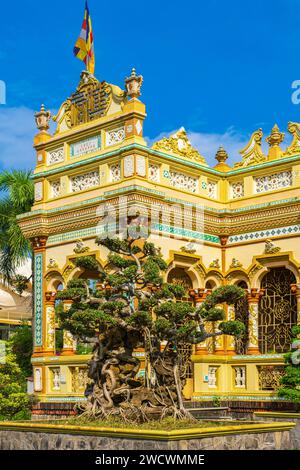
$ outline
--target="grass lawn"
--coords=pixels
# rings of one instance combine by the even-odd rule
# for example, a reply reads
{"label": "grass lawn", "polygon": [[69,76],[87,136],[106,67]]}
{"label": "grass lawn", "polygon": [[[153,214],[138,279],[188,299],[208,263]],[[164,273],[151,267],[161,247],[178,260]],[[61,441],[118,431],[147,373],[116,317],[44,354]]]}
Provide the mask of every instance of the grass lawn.
{"label": "grass lawn", "polygon": [[[137,424],[123,421],[116,418],[110,418],[106,420],[90,420],[78,417],[66,419],[49,421],[43,422],[43,424],[60,424],[77,426],[93,426],[98,427],[119,428],[136,429],[153,430],[170,431],[180,429],[203,428],[228,425],[228,422],[216,421],[194,420],[184,419],[186,420],[175,420],[171,417],[164,418],[163,420],[152,420],[145,423]],[[33,422],[38,423],[38,420]],[[229,423],[233,425],[233,422]]]}

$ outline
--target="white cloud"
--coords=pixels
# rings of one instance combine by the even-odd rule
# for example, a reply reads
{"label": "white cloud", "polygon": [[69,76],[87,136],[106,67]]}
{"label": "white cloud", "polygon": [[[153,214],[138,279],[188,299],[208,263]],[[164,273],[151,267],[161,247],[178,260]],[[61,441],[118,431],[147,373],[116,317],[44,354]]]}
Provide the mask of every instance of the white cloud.
{"label": "white cloud", "polygon": [[[34,115],[35,111],[26,107],[0,107],[0,168],[9,169],[34,169],[36,164],[36,156],[35,151],[33,148],[33,139],[37,132]],[[54,124],[52,122],[50,132],[54,130]],[[52,115],[56,115],[56,110],[52,110]]]}
{"label": "white cloud", "polygon": [[35,153],[33,147],[33,138],[36,132],[36,129],[34,117],[34,111],[25,107],[16,107],[14,108],[0,107],[0,166],[6,169],[30,169],[35,167]]}
{"label": "white cloud", "polygon": [[221,145],[227,152],[229,157],[228,162],[230,164],[237,162],[241,159],[239,151],[245,147],[245,146],[250,139],[238,133],[234,128],[228,128],[223,134],[219,133],[208,133],[188,132],[188,136],[193,146],[195,146],[205,158],[209,165],[213,166],[217,163],[215,159],[216,152]]}

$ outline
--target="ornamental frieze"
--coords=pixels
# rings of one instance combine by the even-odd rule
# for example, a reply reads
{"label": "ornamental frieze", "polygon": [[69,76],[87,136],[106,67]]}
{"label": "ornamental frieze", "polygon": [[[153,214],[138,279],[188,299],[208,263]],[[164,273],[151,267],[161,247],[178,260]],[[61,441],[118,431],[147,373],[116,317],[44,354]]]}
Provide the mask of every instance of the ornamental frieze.
{"label": "ornamental frieze", "polygon": [[[231,237],[241,234],[250,234],[242,239],[231,240],[231,243],[249,242],[263,238],[255,234],[256,232],[269,231],[263,237],[267,238],[294,234],[299,223],[298,215],[300,208],[299,202],[294,204],[260,209],[255,208],[247,213],[229,215],[221,217],[215,213],[211,213],[208,209],[204,209],[204,232],[210,234],[218,236],[225,232]],[[52,235],[95,226],[101,221],[98,210],[101,204],[95,202],[89,206],[77,207],[72,210],[70,206],[66,206],[64,211],[55,211],[41,214],[37,213],[35,217],[33,213],[27,217],[22,217],[19,223],[28,238],[43,235]],[[172,212],[173,205],[141,193],[129,193],[125,198],[115,197],[106,200],[106,204],[115,207],[116,213],[133,204],[143,205],[150,213],[153,208],[157,211],[166,213],[166,211]],[[196,228],[196,219],[198,213],[195,209],[189,208],[189,214],[186,220],[194,231]],[[175,213],[180,215],[182,205],[176,204]],[[284,231],[278,230],[278,219]]]}

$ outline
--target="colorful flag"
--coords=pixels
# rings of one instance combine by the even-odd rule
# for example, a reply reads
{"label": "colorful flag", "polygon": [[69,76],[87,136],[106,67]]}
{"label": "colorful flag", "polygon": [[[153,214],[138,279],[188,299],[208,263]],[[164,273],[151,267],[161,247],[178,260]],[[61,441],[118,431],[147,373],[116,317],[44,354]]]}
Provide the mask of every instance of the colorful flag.
{"label": "colorful flag", "polygon": [[81,32],[79,37],[74,48],[74,55],[79,59],[83,61],[86,65],[87,70],[94,75],[95,65],[94,44],[92,26],[91,18],[89,10],[87,0],[86,2],[84,18]]}

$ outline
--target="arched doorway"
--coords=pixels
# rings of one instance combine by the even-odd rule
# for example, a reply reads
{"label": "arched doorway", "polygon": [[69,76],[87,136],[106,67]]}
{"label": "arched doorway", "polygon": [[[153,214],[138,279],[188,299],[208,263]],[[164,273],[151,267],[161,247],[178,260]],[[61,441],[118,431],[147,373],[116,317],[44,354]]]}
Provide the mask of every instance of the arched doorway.
{"label": "arched doorway", "polygon": [[[238,300],[235,305],[235,319],[245,324],[245,331],[243,335],[239,337],[235,338],[235,349],[237,354],[246,354],[248,345],[249,333],[249,307],[247,295],[246,295],[242,299]],[[244,289],[248,288],[246,281],[239,281],[236,285]]]}
{"label": "arched doorway", "polygon": [[269,353],[282,353],[290,350],[291,332],[291,327],[297,323],[297,302],[296,297],[291,290],[291,284],[296,284],[296,279],[293,273],[288,269],[284,267],[271,268],[261,281],[261,288],[265,290],[264,294],[261,298],[259,304],[258,332],[259,348],[260,352],[264,354]]}

